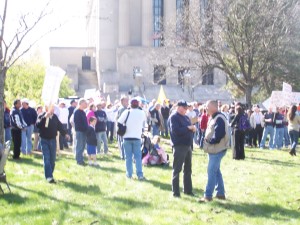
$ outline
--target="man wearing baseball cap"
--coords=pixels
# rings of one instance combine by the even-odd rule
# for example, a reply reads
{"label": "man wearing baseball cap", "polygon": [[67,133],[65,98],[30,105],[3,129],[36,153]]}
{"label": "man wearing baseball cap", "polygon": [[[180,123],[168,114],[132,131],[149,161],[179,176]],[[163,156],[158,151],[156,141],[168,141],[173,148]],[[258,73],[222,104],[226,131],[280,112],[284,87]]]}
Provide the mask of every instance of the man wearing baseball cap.
{"label": "man wearing baseball cap", "polygon": [[176,197],[180,197],[179,180],[179,176],[182,169],[184,163],[183,180],[184,187],[183,189],[184,193],[188,195],[194,196],[192,189],[192,182],[191,178],[192,170],[192,152],[193,134],[196,130],[196,127],[192,125],[190,119],[185,115],[188,108],[187,102],[181,99],[177,104],[177,111],[170,116],[168,123],[170,128],[170,132],[171,140],[173,144],[173,157],[174,155],[173,164],[172,186],[173,196]]}

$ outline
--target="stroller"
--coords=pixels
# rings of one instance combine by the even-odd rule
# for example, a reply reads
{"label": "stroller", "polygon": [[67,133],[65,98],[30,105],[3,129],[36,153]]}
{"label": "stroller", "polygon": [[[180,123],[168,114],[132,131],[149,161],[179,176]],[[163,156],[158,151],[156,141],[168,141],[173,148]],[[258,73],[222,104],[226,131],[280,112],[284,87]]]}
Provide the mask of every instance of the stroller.
{"label": "stroller", "polygon": [[146,135],[146,133],[142,135],[142,144],[141,148],[142,154],[142,163],[144,166],[153,165],[159,165],[168,166],[169,164],[169,155],[167,154],[162,150],[157,150],[154,146],[151,140],[151,134],[147,133]]}

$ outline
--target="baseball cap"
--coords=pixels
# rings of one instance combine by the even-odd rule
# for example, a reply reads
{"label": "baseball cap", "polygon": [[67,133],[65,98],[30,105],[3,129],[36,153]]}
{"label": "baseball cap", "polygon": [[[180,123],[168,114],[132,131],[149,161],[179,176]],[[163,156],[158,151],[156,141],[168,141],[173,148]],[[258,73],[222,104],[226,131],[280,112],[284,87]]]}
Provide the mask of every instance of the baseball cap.
{"label": "baseball cap", "polygon": [[185,100],[181,100],[179,101],[178,101],[177,105],[180,106],[184,107],[188,107],[188,105],[186,101]]}

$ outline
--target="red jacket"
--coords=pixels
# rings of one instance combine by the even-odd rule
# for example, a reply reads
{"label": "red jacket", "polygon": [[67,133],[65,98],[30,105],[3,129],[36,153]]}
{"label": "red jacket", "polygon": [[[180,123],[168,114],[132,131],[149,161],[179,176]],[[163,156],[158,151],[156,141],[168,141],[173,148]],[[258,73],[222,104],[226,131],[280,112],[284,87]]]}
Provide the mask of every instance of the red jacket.
{"label": "red jacket", "polygon": [[206,113],[203,113],[200,118],[200,121],[199,125],[201,130],[206,130],[207,128],[209,117]]}

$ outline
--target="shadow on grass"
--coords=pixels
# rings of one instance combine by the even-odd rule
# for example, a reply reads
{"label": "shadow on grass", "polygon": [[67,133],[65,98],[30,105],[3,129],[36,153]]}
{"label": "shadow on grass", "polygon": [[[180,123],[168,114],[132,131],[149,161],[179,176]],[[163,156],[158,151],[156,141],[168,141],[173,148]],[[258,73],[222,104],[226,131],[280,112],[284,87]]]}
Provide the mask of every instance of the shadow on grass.
{"label": "shadow on grass", "polygon": [[[105,171],[115,173],[124,173],[124,171],[120,169],[112,167],[95,167],[95,168]],[[125,166],[124,167],[125,169]]]}
{"label": "shadow on grass", "polygon": [[[13,187],[28,193],[38,194],[41,200],[42,201],[46,200],[45,199],[53,201],[57,203],[63,204],[63,209],[65,210],[60,210],[60,212],[58,224],[64,224],[66,218],[70,219],[70,215],[68,215],[68,211],[72,205],[72,209],[71,216],[74,212],[74,208],[80,212],[86,211],[94,217],[92,220],[89,218],[89,219],[82,218],[78,220],[74,221],[78,224],[109,224],[107,225],[114,224],[132,224],[132,220],[128,219],[120,218],[121,215],[117,214],[107,216],[100,213],[101,212],[96,212],[93,205],[80,204],[73,201],[69,201],[61,199],[59,199],[54,196],[49,195],[41,191],[38,191],[26,188],[18,185],[12,184]],[[33,213],[31,209],[27,213],[31,215]],[[23,216],[26,218],[26,214],[24,212]],[[18,211],[16,211],[15,214],[18,214]],[[137,203],[139,204],[143,204],[144,206],[144,203]],[[142,224],[141,221],[140,223],[136,223],[138,224]],[[35,203],[39,205],[39,202]],[[43,208],[43,212],[47,212],[44,210]]]}
{"label": "shadow on grass", "polygon": [[270,205],[265,203],[261,204],[242,203],[238,203],[226,202],[227,203],[218,204],[218,207],[221,207],[227,210],[236,212],[237,213],[246,215],[248,217],[260,217],[277,220],[284,221],[288,221],[292,218],[300,218],[300,212],[296,210],[288,209],[278,205]]}
{"label": "shadow on grass", "polygon": [[151,204],[147,202],[141,201],[139,201],[132,199],[124,197],[113,197],[111,198],[110,198],[112,202],[117,202],[116,204],[118,209],[125,210],[130,210],[134,208],[147,208],[151,207]]}
{"label": "shadow on grass", "polygon": [[5,200],[7,203],[12,204],[24,204],[27,200],[27,198],[26,198],[14,193],[9,193],[1,195],[0,194],[1,198],[1,199]]}
{"label": "shadow on grass", "polygon": [[277,165],[289,167],[299,167],[300,165],[300,163],[294,163],[283,161],[277,160],[273,160],[265,159],[261,158],[249,157],[249,160],[257,161],[261,163],[264,163],[272,165]]}
{"label": "shadow on grass", "polygon": [[13,162],[17,164],[26,164],[32,166],[39,167],[43,166],[42,163],[39,163],[33,160],[35,159],[32,158],[21,158],[20,160],[16,160],[12,159],[8,160],[12,163]]}
{"label": "shadow on grass", "polygon": [[[146,180],[143,182],[145,182],[149,183],[158,188],[162,190],[167,191],[171,193],[172,193],[172,184],[170,183],[163,183],[159,181],[155,180]],[[201,196],[202,196],[204,191],[201,189],[200,189],[193,187],[193,190],[194,194]]]}
{"label": "shadow on grass", "polygon": [[90,194],[96,195],[97,194],[101,194],[101,190],[100,190],[99,186],[95,185],[84,185],[77,183],[67,181],[61,180],[63,181],[59,181],[58,180],[59,184],[63,184],[63,186],[64,186],[71,189],[76,192]]}

